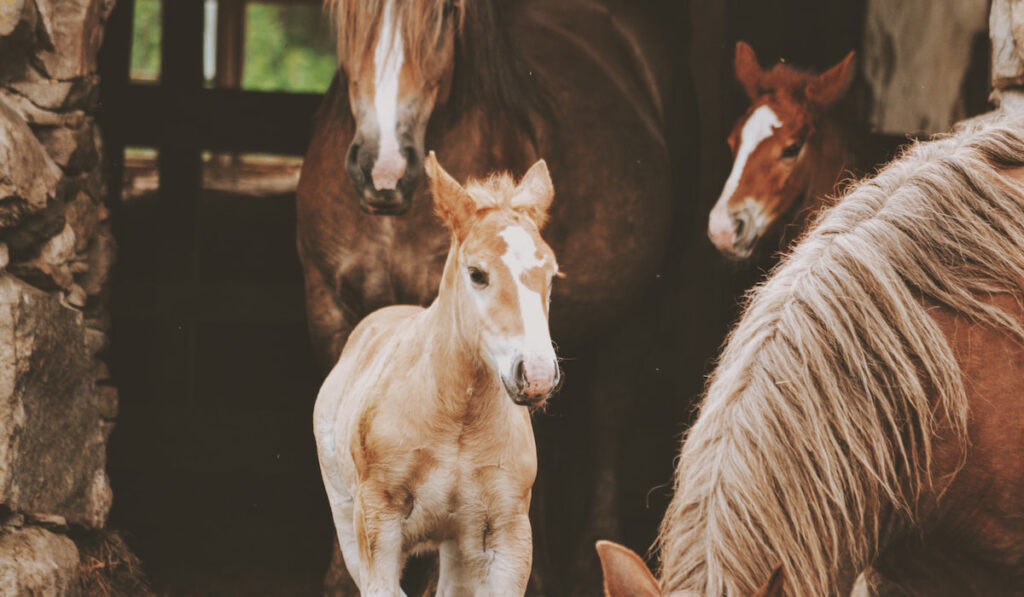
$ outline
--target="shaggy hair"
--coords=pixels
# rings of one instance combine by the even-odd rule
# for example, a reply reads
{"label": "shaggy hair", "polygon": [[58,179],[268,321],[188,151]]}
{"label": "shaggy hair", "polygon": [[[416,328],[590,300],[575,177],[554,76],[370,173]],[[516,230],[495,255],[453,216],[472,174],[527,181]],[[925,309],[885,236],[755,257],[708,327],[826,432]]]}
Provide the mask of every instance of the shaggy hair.
{"label": "shaggy hair", "polygon": [[[507,30],[507,19],[504,14],[508,0],[394,0],[395,19],[400,19],[404,46],[409,56],[406,61],[414,68],[425,61],[441,44],[446,31],[446,19],[453,19],[456,37],[455,52],[455,73],[453,78],[450,103],[462,110],[468,106],[483,103],[488,104],[491,118],[502,116],[535,139],[536,133],[532,114],[548,120],[553,114],[548,93],[537,75],[527,67]],[[324,0],[324,8],[336,28],[339,63],[346,58],[355,64],[360,63],[367,52],[372,54],[385,10],[385,0]],[[340,69],[328,93],[347,104],[345,73]]]}
{"label": "shaggy hair", "polygon": [[664,592],[686,591],[715,597],[751,594],[781,561],[791,595],[836,594],[840,585],[871,563],[892,532],[915,524],[921,507],[936,499],[950,479],[936,479],[932,471],[933,444],[939,436],[966,452],[968,401],[959,366],[945,337],[927,309],[938,304],[981,324],[998,327],[1024,342],[1024,329],[1014,317],[984,301],[997,292],[1024,297],[1024,187],[1001,175],[1002,168],[1024,165],[1024,120],[993,119],[968,125],[947,136],[913,146],[875,177],[857,185],[819,219],[815,227],[761,286],[751,291],[743,317],[730,336],[709,382],[699,418],[684,441],[675,476],[675,494],[660,528],[661,581]]}

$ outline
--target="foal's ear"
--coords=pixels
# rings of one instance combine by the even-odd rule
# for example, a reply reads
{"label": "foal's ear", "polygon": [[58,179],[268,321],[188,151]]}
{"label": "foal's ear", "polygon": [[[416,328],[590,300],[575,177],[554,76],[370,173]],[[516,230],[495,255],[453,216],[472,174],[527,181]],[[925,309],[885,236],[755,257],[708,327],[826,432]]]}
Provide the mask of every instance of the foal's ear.
{"label": "foal's ear", "polygon": [[756,592],[751,597],[780,597],[784,596],[785,576],[781,563],[777,565],[768,581]]}
{"label": "foal's ear", "polygon": [[527,172],[520,181],[516,188],[511,201],[511,207],[533,219],[539,230],[546,223],[548,216],[548,211],[554,196],[554,189],[552,180],[545,161],[541,158]]}
{"label": "foal's ear", "polygon": [[601,562],[606,597],[657,597],[661,594],[658,583],[642,559],[634,552],[628,548],[610,541],[600,540],[596,542],[596,549]]}
{"label": "foal's ear", "polygon": [[449,173],[444,170],[438,162],[434,151],[430,151],[424,163],[424,170],[428,177],[430,189],[434,199],[436,211],[461,241],[465,233],[469,222],[476,211],[476,204],[468,193]]}
{"label": "foal's ear", "polygon": [[742,85],[748,96],[753,102],[760,94],[760,87],[759,82],[763,72],[758,63],[756,55],[754,51],[750,45],[743,41],[737,41],[735,57],[735,72],[737,79]]}
{"label": "foal's ear", "polygon": [[852,81],[855,71],[855,52],[851,51],[843,60],[808,83],[805,93],[808,100],[823,107],[827,107],[842,97]]}

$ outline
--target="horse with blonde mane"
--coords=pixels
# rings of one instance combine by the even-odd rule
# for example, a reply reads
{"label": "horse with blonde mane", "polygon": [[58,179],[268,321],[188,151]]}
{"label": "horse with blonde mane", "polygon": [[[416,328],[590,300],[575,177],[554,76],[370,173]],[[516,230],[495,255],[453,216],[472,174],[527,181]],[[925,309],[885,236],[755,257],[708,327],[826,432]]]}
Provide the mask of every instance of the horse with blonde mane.
{"label": "horse with blonde mane", "polygon": [[[751,102],[749,109],[736,122],[727,140],[735,161],[719,198],[709,215],[708,236],[723,255],[738,260],[749,259],[760,245],[769,249],[784,248],[802,233],[816,214],[828,204],[828,198],[839,192],[857,161],[860,139],[853,125],[856,121],[848,101],[843,101],[854,75],[854,53],[850,52],[842,61],[819,75],[780,62],[769,69],[762,69],[752,48],[742,40],[736,43],[735,74]],[[769,246],[769,240],[777,241],[777,247]]]}
{"label": "horse with blonde mane", "polygon": [[552,277],[559,271],[552,251],[540,236],[554,192],[544,161],[536,163],[517,186],[507,174],[463,187],[439,166],[432,152],[425,163],[438,211],[451,231],[451,244],[438,296],[429,308],[393,305],[374,312],[358,325],[316,399],[314,427],[322,473],[346,567],[363,596],[401,595],[400,579],[407,556],[426,551],[440,552],[437,591],[440,595],[523,595],[530,575],[532,552],[529,506],[538,464],[528,407],[540,407],[558,384],[559,368],[547,327]]}
{"label": "horse with blonde mane", "polygon": [[714,371],[698,419],[685,438],[675,477],[675,495],[664,518],[658,542],[661,595],[747,596],[781,563],[790,595],[847,595],[858,572],[872,566],[910,595],[1020,595],[1024,589],[1024,330],[1024,121],[992,117],[930,142],[914,145],[875,177],[860,183],[827,212],[763,285],[753,291]]}

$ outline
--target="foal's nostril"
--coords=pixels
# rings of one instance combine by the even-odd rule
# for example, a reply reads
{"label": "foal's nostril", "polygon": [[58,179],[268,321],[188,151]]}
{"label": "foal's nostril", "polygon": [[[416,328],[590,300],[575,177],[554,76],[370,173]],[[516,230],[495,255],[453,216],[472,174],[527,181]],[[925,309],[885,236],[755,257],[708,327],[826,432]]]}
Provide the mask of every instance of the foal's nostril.
{"label": "foal's nostril", "polygon": [[735,217],[734,220],[735,235],[737,238],[742,237],[743,233],[745,229],[746,225],[745,219],[741,217]]}
{"label": "foal's nostril", "polygon": [[523,359],[518,359],[514,368],[514,378],[517,384],[517,388],[521,390],[528,385],[526,378]]}

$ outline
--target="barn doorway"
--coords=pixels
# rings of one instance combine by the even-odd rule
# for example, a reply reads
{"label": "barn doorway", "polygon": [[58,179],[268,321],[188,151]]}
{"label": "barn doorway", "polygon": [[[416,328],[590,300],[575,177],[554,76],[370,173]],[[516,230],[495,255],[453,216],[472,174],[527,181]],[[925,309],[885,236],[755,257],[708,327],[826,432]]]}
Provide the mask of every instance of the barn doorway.
{"label": "barn doorway", "polygon": [[113,333],[111,367],[121,389],[121,412],[109,449],[109,469],[116,498],[109,525],[127,534],[158,593],[176,595],[315,595],[320,593],[333,529],[319,477],[311,431],[311,409],[321,375],[311,353],[305,326],[302,277],[295,251],[295,185],[316,106],[335,69],[328,31],[309,39],[320,26],[319,1],[279,3],[251,0],[131,0],[119,3],[111,18],[101,59],[105,133],[117,201],[112,210],[120,255],[112,287]]}

